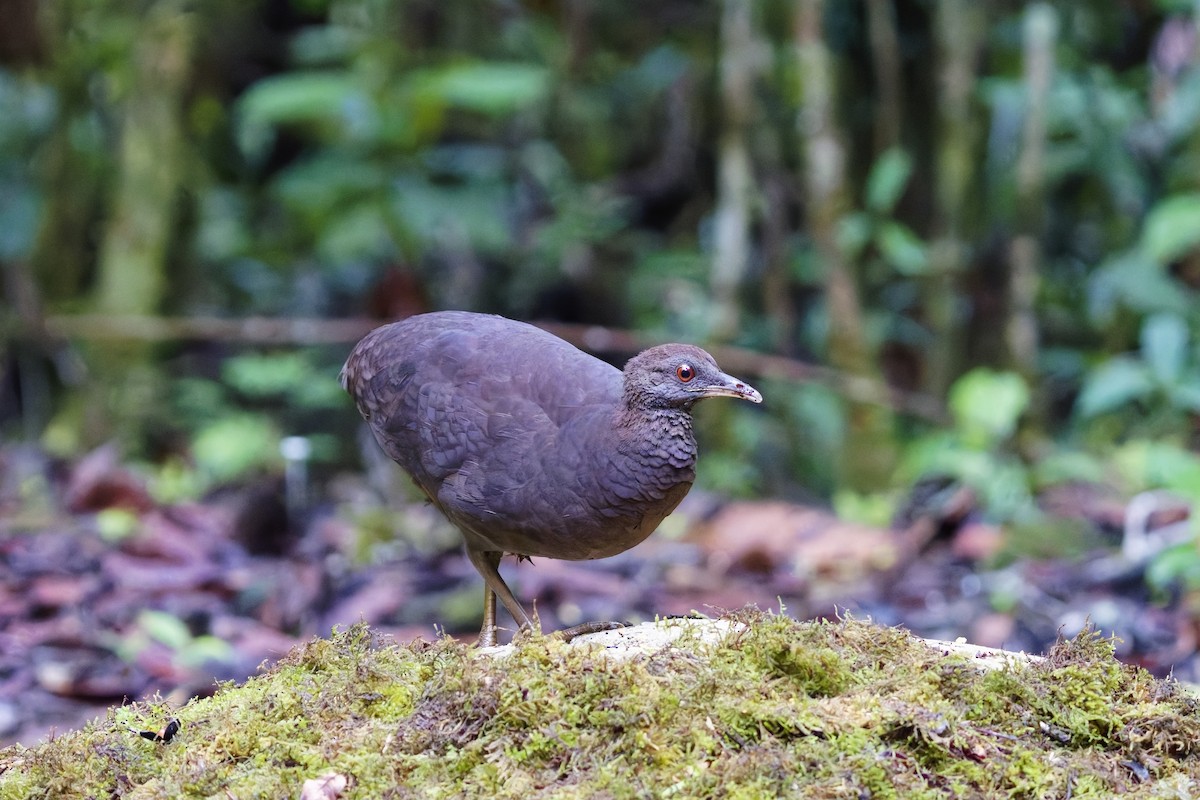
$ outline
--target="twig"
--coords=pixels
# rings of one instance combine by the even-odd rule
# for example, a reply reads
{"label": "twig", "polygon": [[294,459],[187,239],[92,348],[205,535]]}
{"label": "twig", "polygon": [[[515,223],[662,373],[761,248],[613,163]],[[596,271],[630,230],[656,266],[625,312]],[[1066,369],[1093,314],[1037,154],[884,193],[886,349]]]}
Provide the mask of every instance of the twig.
{"label": "twig", "polygon": [[[366,318],[333,319],[248,317],[244,318],[119,316],[86,314],[82,315],[56,315],[45,318],[42,330],[51,337],[62,339],[161,341],[210,341],[257,345],[320,345],[351,344],[382,322]],[[946,411],[940,402],[931,396],[896,390],[881,382],[824,366],[738,347],[718,345],[709,349],[724,369],[740,375],[820,384],[853,401],[879,405],[938,423],[946,422]],[[588,351],[596,353],[630,355],[659,342],[627,329],[545,322],[538,326]]]}
{"label": "twig", "polygon": [[44,321],[44,331],[54,337],[136,341],[211,341],[253,344],[338,344],[355,342],[381,322],[365,318],[339,319],[246,317],[242,318],[186,317],[81,314],[48,316]]}

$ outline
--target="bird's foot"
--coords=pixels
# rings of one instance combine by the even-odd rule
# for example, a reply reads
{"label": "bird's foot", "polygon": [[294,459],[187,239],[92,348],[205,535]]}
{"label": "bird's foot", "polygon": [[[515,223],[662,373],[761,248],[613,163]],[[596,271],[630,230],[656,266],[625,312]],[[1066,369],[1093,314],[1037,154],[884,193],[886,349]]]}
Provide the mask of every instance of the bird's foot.
{"label": "bird's foot", "polygon": [[524,642],[530,639],[539,637],[543,635],[539,621],[535,614],[532,620],[532,624],[522,625],[514,635],[512,640],[512,644],[516,645]]}
{"label": "bird's foot", "polygon": [[632,623],[620,621],[594,621],[581,624],[557,631],[553,635],[560,638],[565,642],[569,642],[582,635],[630,627]]}
{"label": "bird's foot", "polygon": [[[496,647],[500,645],[498,634],[501,631],[511,630],[498,625],[493,625],[489,626],[485,624],[481,631],[475,645],[480,648]],[[513,637],[514,642],[524,634],[526,634],[528,629],[522,626]]]}
{"label": "bird's foot", "polygon": [[[632,626],[632,623],[621,621],[594,621],[577,625],[548,634],[565,642],[570,642],[579,636]],[[529,640],[543,635],[535,616],[533,624],[522,626],[513,637],[512,644],[517,645]],[[486,630],[480,633],[478,647],[496,646],[496,629]],[[486,640],[489,631],[491,635],[490,643]]]}

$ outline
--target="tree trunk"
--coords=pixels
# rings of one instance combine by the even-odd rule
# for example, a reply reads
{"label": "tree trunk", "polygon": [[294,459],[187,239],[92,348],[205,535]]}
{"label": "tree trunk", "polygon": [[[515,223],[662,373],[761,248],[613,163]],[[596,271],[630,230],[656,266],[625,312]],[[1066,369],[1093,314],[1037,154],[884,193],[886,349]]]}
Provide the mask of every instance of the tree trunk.
{"label": "tree trunk", "polygon": [[[167,290],[168,252],[175,231],[187,156],[183,119],[183,98],[191,75],[195,16],[181,0],[160,0],[144,15],[128,77],[128,91],[120,103],[121,131],[112,213],[106,224],[99,257],[95,309],[100,313],[118,315],[158,315]],[[137,442],[144,435],[143,426],[163,408],[164,387],[150,348],[144,344],[130,343],[93,349],[89,357],[103,402],[85,404],[85,435],[91,440],[119,433],[122,440]]]}
{"label": "tree trunk", "polygon": [[[879,373],[866,338],[855,264],[848,261],[837,242],[837,226],[850,207],[845,172],[845,138],[838,126],[834,105],[836,82],[834,61],[824,40],[822,21],[824,6],[822,0],[800,0],[794,22],[794,39],[802,99],[798,116],[800,137],[804,150],[807,226],[825,270],[825,299],[829,321],[827,358],[832,366],[854,376],[878,380]],[[886,408],[848,400],[847,440],[842,450],[840,485],[856,491],[878,490],[889,482],[896,459],[892,413]]]}
{"label": "tree trunk", "polygon": [[56,93],[57,111],[53,127],[38,156],[40,181],[45,190],[45,201],[29,261],[42,300],[50,310],[58,310],[81,294],[93,257],[94,220],[99,210],[103,185],[109,177],[109,163],[94,114],[90,87],[96,76],[87,68],[95,58],[88,50],[97,46],[78,34],[73,24],[79,3],[72,0],[49,0],[40,7],[40,24],[50,64],[48,78]]}
{"label": "tree trunk", "polygon": [[736,334],[739,324],[739,304],[737,294],[749,265],[751,246],[750,231],[752,194],[754,185],[748,138],[754,105],[754,82],[758,49],[753,31],[752,3],[748,0],[725,0],[721,19],[720,92],[724,115],[718,149],[717,201],[714,216],[714,258],[711,279],[716,311],[712,338],[727,341]]}
{"label": "tree trunk", "polygon": [[1009,297],[1006,342],[1009,362],[1031,385],[1035,385],[1039,344],[1036,307],[1041,257],[1041,237],[1044,224],[1043,198],[1047,108],[1054,70],[1054,54],[1058,25],[1056,13],[1048,3],[1037,3],[1026,8],[1023,28],[1024,48],[1025,117],[1016,173],[1016,234],[1009,247]]}
{"label": "tree trunk", "polygon": [[923,287],[923,307],[931,338],[926,354],[923,387],[932,396],[943,397],[960,369],[964,352],[964,322],[960,307],[961,288],[958,279],[971,256],[967,241],[967,233],[973,177],[980,159],[975,118],[971,106],[976,83],[976,65],[980,56],[986,27],[986,15],[981,4],[949,0],[939,0],[936,10],[935,31],[937,54],[938,107],[934,221],[930,247],[930,273]]}
{"label": "tree trunk", "polygon": [[903,75],[894,4],[894,0],[867,0],[868,29],[876,87],[875,108],[875,156],[879,155],[900,144],[903,124]]}

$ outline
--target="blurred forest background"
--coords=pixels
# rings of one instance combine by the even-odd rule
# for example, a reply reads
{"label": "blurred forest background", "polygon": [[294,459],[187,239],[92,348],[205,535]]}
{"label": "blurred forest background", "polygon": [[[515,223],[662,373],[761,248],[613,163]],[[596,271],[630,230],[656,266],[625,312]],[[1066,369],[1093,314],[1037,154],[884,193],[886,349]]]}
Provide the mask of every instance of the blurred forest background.
{"label": "blurred forest background", "polygon": [[[679,339],[711,347],[723,368],[754,383],[767,398],[761,409],[732,403],[700,410],[699,497],[762,498],[830,510],[848,524],[907,530],[916,518],[935,521],[911,557],[957,533],[940,573],[1005,576],[936,591],[977,596],[989,619],[1008,618],[989,643],[1039,646],[1014,611],[1081,585],[1061,564],[1092,564],[1088,587],[1139,598],[1136,611],[1120,606],[1101,622],[1136,643],[1151,612],[1174,649],[1155,666],[1178,669],[1194,654],[1200,613],[1200,560],[1188,519],[1200,492],[1200,305],[1200,5],[1192,0],[969,2],[965,0],[662,0],[654,3],[584,0],[5,0],[0,5],[0,370],[0,515],[10,588],[0,616],[54,620],[138,574],[130,590],[150,611],[112,611],[116,639],[87,643],[131,663],[157,645],[171,664],[226,660],[233,635],[160,598],[218,578],[172,573],[161,587],[126,560],[100,583],[42,582],[66,563],[29,534],[65,530],[124,550],[127,559],[186,558],[146,539],[227,498],[237,535],[247,553],[290,552],[339,519],[341,556],[359,565],[412,548],[428,556],[435,520],[392,514],[403,481],[372,457],[335,376],[352,343],[377,323],[424,310],[463,307],[537,321],[619,365],[642,345]],[[270,624],[291,634],[321,632],[294,600]],[[1032,596],[1022,558],[1052,570]],[[247,583],[220,590],[246,606]],[[914,622],[877,601],[882,620]],[[15,661],[0,676],[21,687]],[[47,644],[27,636],[12,653]]]}

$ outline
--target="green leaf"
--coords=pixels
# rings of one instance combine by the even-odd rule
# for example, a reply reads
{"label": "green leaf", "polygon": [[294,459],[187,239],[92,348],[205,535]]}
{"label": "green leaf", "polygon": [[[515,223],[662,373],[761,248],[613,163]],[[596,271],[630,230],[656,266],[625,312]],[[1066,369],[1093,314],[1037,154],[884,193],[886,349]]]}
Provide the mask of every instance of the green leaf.
{"label": "green leaf", "polygon": [[[299,67],[315,68],[327,65],[331,66],[348,62],[353,58],[355,51],[366,46],[370,36],[368,31],[341,25],[310,25],[297,30],[292,34],[289,49],[294,63]],[[300,5],[294,2],[293,6]],[[323,8],[322,13],[328,10]]]}
{"label": "green leaf", "polygon": [[460,64],[429,71],[418,76],[414,83],[420,93],[428,97],[435,97],[446,104],[494,116],[503,116],[540,101],[547,95],[549,84],[549,71],[544,67],[532,64],[487,62]]}
{"label": "green leaf", "polygon": [[325,121],[340,118],[340,108],[347,99],[360,95],[359,80],[351,73],[340,71],[287,73],[265,78],[252,85],[238,101],[238,109],[242,123],[246,125],[259,125]]}
{"label": "green leaf", "polygon": [[425,176],[410,175],[395,178],[392,186],[391,212],[412,231],[423,238],[425,244],[434,249],[441,246],[449,232],[468,241],[478,251],[484,254],[500,253],[511,246],[514,231],[507,218],[508,205],[513,200],[507,186],[499,182],[471,183],[454,186],[437,185]]}
{"label": "green leaf", "polygon": [[1186,380],[1168,387],[1168,391],[1172,405],[1178,408],[1185,409],[1192,412],[1200,413],[1200,377],[1192,376]]}
{"label": "green leaf", "polygon": [[1141,362],[1119,355],[1102,364],[1087,377],[1076,403],[1076,411],[1084,418],[1091,417],[1114,410],[1136,399],[1144,397],[1153,391],[1154,384],[1145,365]]}
{"label": "green leaf", "polygon": [[178,650],[189,644],[192,640],[192,635],[186,624],[179,618],[166,612],[151,609],[147,609],[140,612],[137,619],[138,625],[154,640],[173,650]]}
{"label": "green leaf", "polygon": [[323,227],[329,218],[345,210],[348,205],[382,193],[388,187],[390,176],[382,174],[377,165],[361,155],[327,151],[312,158],[301,161],[282,171],[273,183],[280,199],[288,209],[305,216],[305,223],[316,229]]}
{"label": "green leaf", "polygon": [[1030,392],[1023,379],[1015,373],[994,371],[986,368],[977,368],[960,377],[951,388],[949,395],[949,406],[965,439],[973,445],[987,447],[1014,434],[1019,419],[1029,403]]}
{"label": "green leaf", "polygon": [[261,399],[283,398],[292,406],[300,408],[341,408],[345,404],[346,396],[333,376],[336,371],[331,365],[315,366],[307,351],[263,354],[244,354],[228,358],[222,364],[221,372],[224,382],[248,398]]}
{"label": "green leaf", "polygon": [[835,452],[844,440],[847,424],[845,405],[837,394],[825,387],[815,384],[803,384],[796,386],[780,386],[768,396],[783,397],[788,415],[794,420],[794,425],[803,432],[805,441],[828,452]]}
{"label": "green leaf", "polygon": [[887,528],[891,522],[896,513],[896,498],[886,493],[858,493],[848,489],[842,489],[835,492],[832,501],[835,513],[839,519]]}
{"label": "green leaf", "polygon": [[1186,448],[1171,442],[1136,439],[1119,446],[1111,455],[1110,460],[1134,492],[1160,488],[1173,490],[1193,498],[1200,497],[1200,457]]}
{"label": "green leaf", "polygon": [[156,502],[166,504],[175,504],[198,500],[207,487],[199,472],[183,457],[176,455],[167,458],[150,477],[149,491]]}
{"label": "green leaf", "polygon": [[1151,316],[1144,323],[1141,332],[1141,349],[1142,355],[1155,378],[1165,386],[1175,383],[1181,374],[1186,363],[1189,334],[1186,323],[1180,315],[1169,312],[1162,312]]}
{"label": "green leaf", "polygon": [[118,542],[131,536],[137,532],[139,527],[139,519],[136,513],[128,508],[116,507],[110,507],[99,511],[96,515],[96,523],[98,532],[101,538],[107,542]]}
{"label": "green leaf", "polygon": [[1146,569],[1146,580],[1149,585],[1159,591],[1164,591],[1181,583],[1185,586],[1193,589],[1200,584],[1200,557],[1193,543],[1188,542],[1171,547],[1155,555]]}
{"label": "green leaf", "polygon": [[266,398],[292,392],[315,377],[311,366],[301,353],[292,352],[273,354],[244,354],[232,357],[222,362],[221,373],[225,382],[247,397]]}
{"label": "green leaf", "polygon": [[1171,197],[1160,202],[1152,208],[1147,216],[1142,234],[1142,246],[1146,253],[1159,264],[1168,264],[1200,245],[1200,193],[1190,193]]}
{"label": "green leaf", "polygon": [[917,439],[904,448],[901,462],[897,470],[897,481],[901,484],[912,484],[924,477],[936,475],[959,475],[953,463],[964,450],[956,436],[951,431],[937,431]]}
{"label": "green leaf", "polygon": [[848,213],[839,219],[836,229],[836,237],[838,246],[841,252],[851,259],[856,259],[862,252],[870,240],[872,227],[870,216],[862,212]]}
{"label": "green leaf", "polygon": [[1059,484],[1081,482],[1102,483],[1105,479],[1105,464],[1096,456],[1087,453],[1075,451],[1055,451],[1034,463],[1032,468],[1034,484],[1040,488]]}
{"label": "green leaf", "polygon": [[9,261],[17,261],[28,258],[34,244],[41,209],[34,191],[13,191],[10,183],[4,203],[0,203],[0,260]]}
{"label": "green leaf", "polygon": [[1017,519],[1034,507],[1033,499],[1030,494],[1027,472],[1020,463],[1012,460],[990,458],[986,475],[977,475],[975,480],[969,482],[981,498],[990,518],[999,520],[1008,521]]}
{"label": "green leaf", "polygon": [[236,661],[237,654],[235,648],[226,641],[211,635],[201,635],[188,642],[185,647],[177,648],[177,657],[180,664],[193,669],[200,669],[217,664],[230,664]]}
{"label": "green leaf", "polygon": [[1189,311],[1191,303],[1190,294],[1182,284],[1170,277],[1164,267],[1151,259],[1137,249],[1116,254],[1099,266],[1088,283],[1088,301],[1089,313],[1104,324],[1110,322],[1118,308],[1125,308],[1140,312],[1170,311],[1185,314]]}
{"label": "green leaf", "polygon": [[328,263],[345,263],[363,261],[378,263],[395,254],[396,248],[388,220],[385,214],[388,210],[383,203],[365,202],[346,206],[328,219],[318,237],[316,252]]}
{"label": "green leaf", "polygon": [[277,430],[265,416],[245,413],[219,419],[202,429],[194,439],[192,449],[197,465],[219,481],[230,480],[256,469],[279,462],[278,446],[280,437]]}
{"label": "green leaf", "polygon": [[251,157],[261,156],[272,140],[274,126],[286,124],[315,124],[340,129],[372,106],[361,90],[361,79],[348,72],[340,71],[284,73],[260,80],[248,89],[238,101],[237,110],[238,114],[237,139],[242,151]]}
{"label": "green leaf", "polygon": [[929,261],[925,245],[907,226],[890,220],[881,227],[877,240],[880,251],[887,262],[901,274],[907,276],[915,276],[925,274],[928,269]]}
{"label": "green leaf", "polygon": [[896,146],[881,155],[872,168],[867,180],[866,195],[866,204],[869,210],[881,215],[890,214],[903,192],[912,172],[912,159],[906,152]]}

